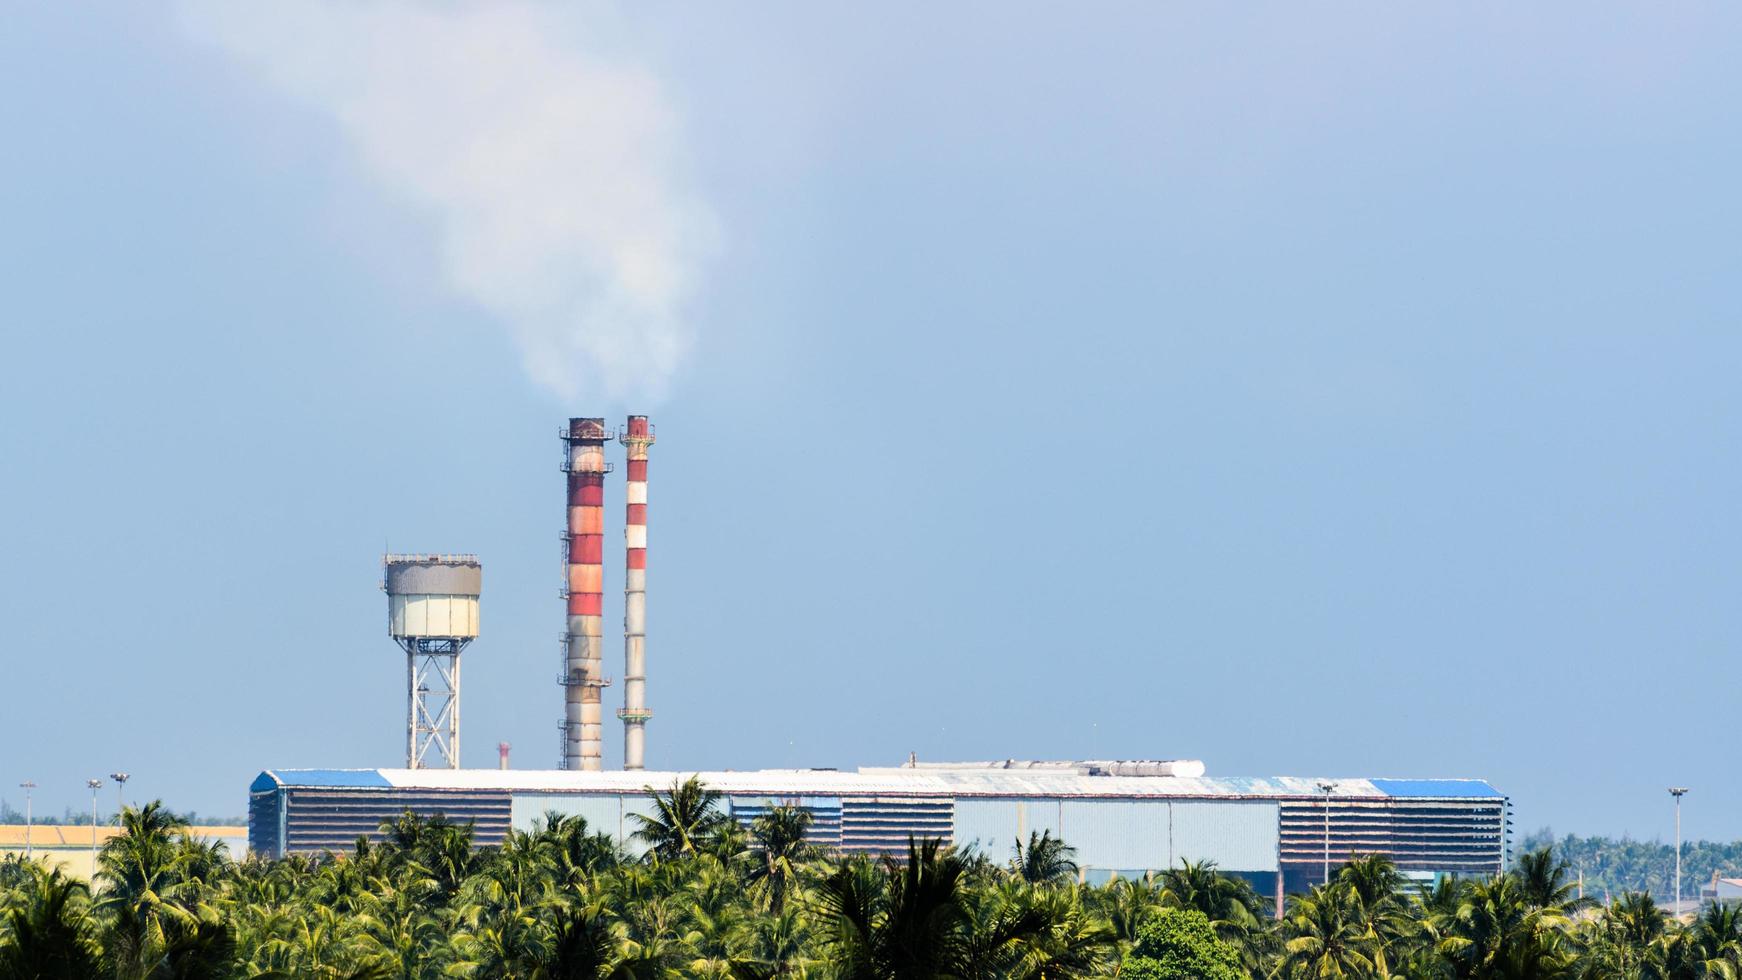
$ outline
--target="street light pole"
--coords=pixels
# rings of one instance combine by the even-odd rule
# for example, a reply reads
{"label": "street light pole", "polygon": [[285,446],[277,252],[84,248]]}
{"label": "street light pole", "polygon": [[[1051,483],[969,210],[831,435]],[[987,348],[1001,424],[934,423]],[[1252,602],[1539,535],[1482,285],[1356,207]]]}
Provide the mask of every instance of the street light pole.
{"label": "street light pole", "polygon": [[1323,874],[1324,884],[1328,886],[1329,882],[1329,872],[1330,850],[1329,844],[1330,830],[1330,798],[1334,785],[1327,781],[1320,781],[1316,785],[1324,795],[1324,803]]}
{"label": "street light pole", "polygon": [[31,859],[33,851],[32,842],[32,825],[33,821],[32,804],[32,793],[37,784],[33,781],[27,780],[19,784],[26,792],[26,860]]}
{"label": "street light pole", "polygon": [[110,774],[110,778],[115,781],[117,787],[118,805],[116,820],[117,827],[121,826],[122,821],[121,814],[125,807],[124,798],[124,785],[131,776],[125,772],[115,772]]}
{"label": "street light pole", "polygon": [[97,840],[97,793],[103,784],[102,779],[92,778],[87,781],[87,785],[91,790],[91,840],[90,849],[92,865],[91,873],[93,881],[96,873]]}
{"label": "street light pole", "polygon": [[1690,790],[1686,787],[1669,787],[1668,792],[1674,797],[1675,803],[1676,847],[1675,856],[1675,914],[1679,921],[1682,911],[1682,891],[1681,887],[1682,867],[1681,801],[1681,797]]}

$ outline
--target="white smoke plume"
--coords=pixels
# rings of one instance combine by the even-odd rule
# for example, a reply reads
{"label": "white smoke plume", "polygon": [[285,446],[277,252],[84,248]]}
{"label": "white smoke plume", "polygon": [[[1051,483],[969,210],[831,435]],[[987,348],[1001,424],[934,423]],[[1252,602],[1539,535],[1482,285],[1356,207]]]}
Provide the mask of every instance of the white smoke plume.
{"label": "white smoke plume", "polygon": [[654,75],[610,44],[610,24],[571,5],[366,3],[325,0],[270,4],[185,0],[180,18],[187,35],[225,50],[292,99],[331,117],[354,148],[361,168],[382,190],[423,213],[437,231],[444,275],[453,289],[501,321],[515,335],[531,378],[567,399],[581,393],[658,398],[692,342],[682,308],[709,249],[713,220],[678,175],[679,124]]}

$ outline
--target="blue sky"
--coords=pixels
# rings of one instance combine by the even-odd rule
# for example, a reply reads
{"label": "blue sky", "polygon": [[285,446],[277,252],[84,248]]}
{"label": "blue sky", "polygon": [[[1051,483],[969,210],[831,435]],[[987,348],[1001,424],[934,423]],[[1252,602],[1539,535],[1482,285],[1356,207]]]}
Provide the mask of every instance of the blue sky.
{"label": "blue sky", "polygon": [[564,416],[650,413],[660,431],[651,466],[649,763],[674,768],[887,764],[907,757],[1203,757],[1214,774],[1484,776],[1515,798],[1519,829],[1668,836],[1670,783],[1686,785],[1689,837],[1742,837],[1731,730],[1738,631],[1739,427],[1742,32],[1734,9],[1496,5],[1191,8],[1184,5],[612,8],[303,7],[282,15],[196,4],[124,11],[17,10],[0,36],[0,263],[6,282],[0,542],[7,639],[0,788],[32,778],[47,809],[80,804],[85,777],[128,768],[132,795],[232,815],[261,767],[396,765],[403,755],[403,664],[384,632],[380,549],[478,551],[485,561],[484,636],[465,657],[464,759],[485,766],[505,739],[524,768],[558,758],[561,492],[556,431]]}

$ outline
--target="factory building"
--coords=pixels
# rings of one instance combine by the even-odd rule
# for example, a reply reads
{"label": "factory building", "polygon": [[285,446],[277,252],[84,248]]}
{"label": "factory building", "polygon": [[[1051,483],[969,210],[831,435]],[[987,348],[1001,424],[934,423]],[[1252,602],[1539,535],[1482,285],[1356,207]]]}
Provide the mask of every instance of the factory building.
{"label": "factory building", "polygon": [[[644,771],[649,720],[647,638],[648,463],[656,432],[646,416],[630,415],[620,431],[596,417],[573,417],[560,430],[564,495],[561,685],[565,694],[558,770],[509,770],[504,742],[499,770],[460,770],[460,655],[477,637],[482,565],[474,555],[420,554],[383,556],[390,634],[407,657],[407,768],[265,770],[250,786],[248,845],[259,856],[345,851],[406,811],[470,822],[480,845],[500,844],[510,829],[527,830],[547,812],[578,815],[634,855],[635,816],[652,813],[651,795],[693,775],[722,794],[725,813],[743,825],[777,805],[801,807],[812,815],[810,840],[831,854],[902,854],[912,839],[935,839],[1003,861],[1031,833],[1048,832],[1073,847],[1086,880],[1136,876],[1206,860],[1278,899],[1322,881],[1326,871],[1355,855],[1386,854],[1411,878],[1495,874],[1508,863],[1509,801],[1484,781],[1461,779],[1343,779],[1206,777],[1201,761],[1147,761],[935,763],[883,768],[700,772]],[[603,666],[604,525],[608,442],[615,440],[625,448],[624,585],[623,771],[604,770],[602,689],[612,684]]]}
{"label": "factory building", "polygon": [[634,854],[635,814],[650,814],[649,788],[662,791],[693,774],[722,794],[725,811],[743,824],[773,805],[801,806],[813,815],[812,841],[833,852],[881,854],[905,851],[909,837],[941,839],[1004,861],[1016,839],[1046,830],[1075,847],[1087,881],[1135,875],[1204,860],[1248,879],[1265,894],[1301,890],[1321,880],[1327,857],[1333,867],[1355,854],[1386,853],[1412,877],[1496,874],[1508,860],[1508,799],[1483,781],[1456,779],[1342,779],[1205,777],[1201,763],[998,762],[832,770],[777,770],[712,772],[463,770],[268,770],[254,780],[249,811],[249,850],[266,856],[349,849],[359,836],[377,837],[380,823],[406,811],[473,821],[480,844],[498,844],[510,827],[525,831],[547,811],[579,815]]}

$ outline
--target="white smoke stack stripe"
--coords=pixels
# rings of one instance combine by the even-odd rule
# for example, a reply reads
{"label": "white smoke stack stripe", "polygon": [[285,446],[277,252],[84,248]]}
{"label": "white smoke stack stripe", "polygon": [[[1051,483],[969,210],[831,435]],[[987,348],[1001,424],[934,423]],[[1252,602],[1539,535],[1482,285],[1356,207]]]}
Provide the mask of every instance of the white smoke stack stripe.
{"label": "white smoke stack stripe", "polygon": [[646,416],[629,416],[620,440],[627,450],[625,609],[625,651],[624,706],[617,714],[624,724],[624,770],[642,770],[645,764],[645,725],[652,715],[645,698],[645,609],[647,470],[648,449],[655,441],[654,431]]}

